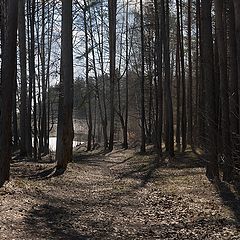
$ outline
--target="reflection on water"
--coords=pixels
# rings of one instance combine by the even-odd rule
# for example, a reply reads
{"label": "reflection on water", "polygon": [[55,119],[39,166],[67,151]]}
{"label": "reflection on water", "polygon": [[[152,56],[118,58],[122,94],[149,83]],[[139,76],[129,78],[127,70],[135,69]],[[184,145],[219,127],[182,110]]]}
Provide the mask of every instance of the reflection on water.
{"label": "reflection on water", "polygon": [[[49,149],[52,151],[56,151],[56,144],[57,138],[55,137],[50,137],[49,140]],[[75,147],[79,145],[84,143],[85,142],[75,141],[74,139],[73,143],[73,147]],[[34,141],[34,139],[31,140]]]}
{"label": "reflection on water", "polygon": [[[55,137],[50,137],[49,140],[49,147],[51,151],[56,151],[56,144],[57,138]],[[76,147],[78,145],[83,144],[83,142],[75,141],[74,139],[73,143],[73,147]]]}

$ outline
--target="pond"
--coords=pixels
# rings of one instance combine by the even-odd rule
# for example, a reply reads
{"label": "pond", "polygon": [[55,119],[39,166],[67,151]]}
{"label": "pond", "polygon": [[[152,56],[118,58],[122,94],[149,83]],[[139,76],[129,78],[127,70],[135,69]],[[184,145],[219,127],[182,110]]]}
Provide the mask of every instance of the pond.
{"label": "pond", "polygon": [[[49,140],[49,149],[52,151],[56,151],[56,147],[57,137],[50,137]],[[73,143],[73,147],[75,147],[81,144],[84,144],[84,142],[82,142],[74,140]],[[34,139],[31,140],[34,141]]]}

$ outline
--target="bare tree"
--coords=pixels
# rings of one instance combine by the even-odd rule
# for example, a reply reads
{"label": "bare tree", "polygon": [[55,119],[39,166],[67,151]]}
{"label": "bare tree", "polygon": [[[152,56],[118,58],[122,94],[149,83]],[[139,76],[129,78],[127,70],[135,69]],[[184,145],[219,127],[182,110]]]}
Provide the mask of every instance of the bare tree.
{"label": "bare tree", "polygon": [[117,4],[117,0],[110,0],[108,1],[109,19],[109,45],[110,65],[110,126],[109,147],[109,151],[113,151],[114,131],[114,114],[115,116],[114,109],[114,105],[115,85],[115,80],[116,76],[115,67],[116,47],[116,16]]}
{"label": "bare tree", "polygon": [[19,15],[18,19],[19,39],[20,64],[21,75],[21,79],[20,110],[20,145],[21,155],[24,156],[27,154],[27,141],[32,141],[30,140],[25,139],[29,137],[26,130],[27,126],[27,81],[26,60],[26,34],[25,13],[25,0],[20,0],[19,3]]}
{"label": "bare tree", "polygon": [[145,154],[146,148],[145,149],[146,141],[145,122],[145,81],[145,75],[144,77],[145,71],[145,54],[144,35],[144,29],[143,10],[143,2],[144,1],[140,0],[140,20],[141,38],[141,152]]}
{"label": "bare tree", "polygon": [[2,186],[6,180],[9,180],[10,164],[11,159],[12,139],[11,124],[12,112],[13,94],[15,77],[16,61],[16,53],[17,31],[18,5],[18,0],[8,0],[7,15],[6,38],[3,49],[2,68],[2,75],[1,98],[1,110],[0,139],[1,144],[0,153],[0,186]]}
{"label": "bare tree", "polygon": [[214,79],[213,58],[213,49],[212,26],[211,12],[212,4],[212,0],[205,0],[207,1],[202,1],[201,6],[201,45],[202,55],[203,73],[205,92],[205,109],[204,116],[205,120],[206,136],[207,137],[205,145],[205,149],[206,151],[208,164],[207,165],[207,171],[206,173],[208,178],[212,180],[215,179],[219,179],[219,174],[217,158],[217,150],[216,145],[217,139],[216,116],[215,93]]}
{"label": "bare tree", "polygon": [[72,0],[62,0],[62,34],[61,57],[61,73],[63,93],[62,106],[59,110],[60,112],[62,109],[62,114],[59,115],[58,124],[59,125],[58,129],[57,146],[56,150],[57,170],[64,171],[66,170],[68,162],[72,160],[72,144],[74,135],[72,114],[73,112],[73,58],[72,35]]}

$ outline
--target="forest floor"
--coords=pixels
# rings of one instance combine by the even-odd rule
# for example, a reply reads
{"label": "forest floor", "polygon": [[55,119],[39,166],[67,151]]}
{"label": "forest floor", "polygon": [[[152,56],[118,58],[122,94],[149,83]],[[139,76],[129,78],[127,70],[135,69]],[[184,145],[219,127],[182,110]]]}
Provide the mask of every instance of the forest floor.
{"label": "forest floor", "polygon": [[75,154],[74,160],[63,175],[55,177],[47,177],[55,164],[48,160],[38,163],[17,160],[13,160],[11,168],[11,181],[0,189],[0,240],[23,240],[54,239],[58,240],[105,239],[188,239],[240,239],[240,204],[238,190],[236,186],[223,183],[217,185],[209,182],[206,177],[202,162],[192,153],[178,154],[174,160],[158,162],[156,156],[150,153],[144,156],[138,154],[133,150],[124,151],[119,149],[107,154],[99,152],[85,153],[80,150]]}

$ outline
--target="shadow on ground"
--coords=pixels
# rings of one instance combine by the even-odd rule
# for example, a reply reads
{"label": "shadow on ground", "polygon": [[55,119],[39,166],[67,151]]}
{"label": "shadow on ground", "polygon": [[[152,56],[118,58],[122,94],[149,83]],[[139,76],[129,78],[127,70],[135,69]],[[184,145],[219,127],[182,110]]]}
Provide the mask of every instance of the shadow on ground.
{"label": "shadow on ground", "polygon": [[220,183],[215,183],[216,190],[218,191],[219,195],[221,198],[223,203],[233,212],[235,218],[239,223],[237,224],[239,227],[240,220],[240,194],[239,184],[235,183],[234,185],[231,185],[227,183],[223,182],[218,182]]}
{"label": "shadow on ground", "polygon": [[41,239],[49,239],[70,240],[81,240],[90,239],[89,236],[82,235],[73,227],[75,219],[74,217],[74,213],[68,209],[60,206],[54,206],[50,204],[44,204],[38,205],[33,207],[24,220],[27,228],[26,230],[31,233],[33,239],[36,238],[41,237]]}
{"label": "shadow on ground", "polygon": [[[140,179],[141,181],[137,188],[143,187],[149,182],[153,182],[157,180],[166,181],[171,178],[182,176],[192,176],[200,173],[192,170],[204,167],[204,162],[198,158],[190,152],[186,153],[177,153],[175,157],[176,158],[168,159],[164,156],[161,158],[155,154],[156,155],[145,155],[145,158],[138,157],[139,155],[134,156],[136,157],[129,158],[134,160],[135,164],[130,165],[130,166],[126,171],[122,171],[118,176],[119,179],[127,178]],[[182,170],[176,176],[172,175],[170,176],[163,173],[161,170],[162,169]],[[157,175],[156,173],[157,170]]]}
{"label": "shadow on ground", "polygon": [[[191,239],[210,239],[214,231],[222,231],[222,228],[232,228],[239,225],[240,217],[240,202],[237,194],[239,188],[223,183],[216,185],[217,190],[225,205],[235,214],[235,220],[221,215],[207,216],[202,210],[208,205],[209,211],[216,211],[211,208],[214,203],[217,194],[214,190],[215,195],[209,194],[211,187],[203,185],[208,184],[203,174],[204,162],[191,152],[176,154],[175,159],[160,158],[156,155],[148,154],[144,156],[137,154],[128,155],[121,157],[122,151],[118,150],[113,153],[99,152],[91,154],[85,153],[79,153],[69,165],[69,170],[61,178],[47,179],[54,176],[54,167],[49,169],[49,165],[33,174],[31,180],[46,179],[46,185],[41,191],[27,194],[39,202],[31,207],[24,218],[25,232],[30,232],[33,239],[62,239],[66,240],[103,239],[154,239],[157,235],[158,239],[183,239],[187,236]],[[207,203],[209,195],[213,203]],[[175,189],[166,189],[175,184]],[[203,201],[198,202],[198,198]],[[194,238],[195,234],[199,238]]]}
{"label": "shadow on ground", "polygon": [[28,177],[31,180],[45,180],[50,178],[57,177],[63,175],[66,169],[57,169],[55,165],[54,167],[48,168],[42,171],[40,171],[35,174]]}

